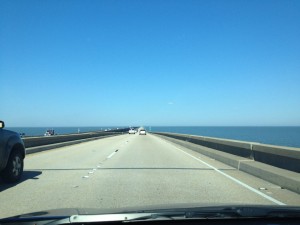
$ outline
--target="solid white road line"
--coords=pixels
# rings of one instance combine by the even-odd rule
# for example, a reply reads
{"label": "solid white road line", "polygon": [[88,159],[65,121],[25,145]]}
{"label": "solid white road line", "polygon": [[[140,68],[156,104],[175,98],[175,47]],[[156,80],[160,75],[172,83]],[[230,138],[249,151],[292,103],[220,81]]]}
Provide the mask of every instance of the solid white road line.
{"label": "solid white road line", "polygon": [[176,148],[187,155],[200,162],[204,164],[212,169],[217,172],[228,178],[242,186],[255,193],[269,200],[270,201],[279,205],[286,205],[286,204],[279,201],[257,190],[237,179],[223,172],[211,165],[205,162],[198,158],[197,158],[190,154],[175,146]]}

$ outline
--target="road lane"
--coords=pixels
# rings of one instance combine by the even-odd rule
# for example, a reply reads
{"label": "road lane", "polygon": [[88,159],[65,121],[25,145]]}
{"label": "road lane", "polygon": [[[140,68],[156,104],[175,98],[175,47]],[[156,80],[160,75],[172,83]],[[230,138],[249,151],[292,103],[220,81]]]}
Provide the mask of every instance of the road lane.
{"label": "road lane", "polygon": [[[113,208],[165,204],[188,203],[213,204],[273,204],[275,203],[232,181],[214,170],[208,163],[219,170],[236,178],[255,186],[265,185],[272,185],[259,179],[239,171],[229,166],[213,160],[200,154],[177,146],[155,136],[151,135],[142,136],[137,134],[116,136],[30,155],[25,160],[25,179],[15,186],[0,184],[0,217],[16,215],[17,214],[49,209],[77,207],[100,208]],[[300,200],[299,195],[289,192],[276,190],[278,194],[271,196],[289,204],[299,204]],[[204,163],[193,158],[201,158]]]}
{"label": "road lane", "polygon": [[65,147],[28,155],[25,160],[24,176],[21,182],[15,185],[0,184],[0,218],[4,216],[10,216],[22,213],[46,209],[79,206],[80,199],[76,198],[77,193],[76,189],[84,182],[84,176],[88,176],[91,171],[96,168],[98,164],[106,160],[106,157],[129,138],[125,135],[111,137],[98,140]]}
{"label": "road lane", "polygon": [[[230,204],[275,204],[248,190],[244,187],[217,173],[210,167],[191,158],[169,144],[156,137],[150,136],[138,136],[124,148],[119,151],[113,158],[105,163],[90,182],[92,183],[91,187],[96,187],[100,190],[87,197],[86,205],[91,205],[94,207],[112,207],[139,206],[157,204],[193,203],[210,204],[217,204],[221,203]],[[224,164],[218,168],[220,171],[236,170]],[[101,179],[106,180],[103,184]],[[93,188],[89,192],[93,192]]]}

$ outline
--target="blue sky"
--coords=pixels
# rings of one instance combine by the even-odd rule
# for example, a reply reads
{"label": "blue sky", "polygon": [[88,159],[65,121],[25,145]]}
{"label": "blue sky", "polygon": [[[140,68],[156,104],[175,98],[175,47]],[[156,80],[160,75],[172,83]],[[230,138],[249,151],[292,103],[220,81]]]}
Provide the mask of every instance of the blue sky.
{"label": "blue sky", "polygon": [[83,126],[180,125],[217,126],[300,125],[300,1],[253,0],[245,1],[215,0],[147,1],[133,0],[129,1],[67,0],[63,1],[47,0],[26,1],[2,0],[0,4],[0,103],[0,119],[5,121],[8,126]]}

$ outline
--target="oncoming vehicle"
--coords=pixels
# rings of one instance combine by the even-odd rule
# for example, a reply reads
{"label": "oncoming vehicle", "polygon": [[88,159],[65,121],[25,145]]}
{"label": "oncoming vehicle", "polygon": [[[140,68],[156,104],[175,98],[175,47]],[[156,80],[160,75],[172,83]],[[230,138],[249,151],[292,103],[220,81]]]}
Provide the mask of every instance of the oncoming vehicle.
{"label": "oncoming vehicle", "polygon": [[146,135],[146,131],[144,129],[140,129],[139,134],[140,135]]}
{"label": "oncoming vehicle", "polygon": [[44,136],[51,136],[55,135],[55,133],[54,129],[49,129],[45,132]]}
{"label": "oncoming vehicle", "polygon": [[135,134],[137,132],[133,129],[129,129],[129,132],[127,133],[131,134]]}
{"label": "oncoming vehicle", "polygon": [[25,155],[25,147],[23,142],[18,133],[11,131],[3,129],[5,125],[3,121],[0,121],[0,175],[4,181],[9,182],[14,182],[18,181],[21,177],[23,172],[24,161]]}

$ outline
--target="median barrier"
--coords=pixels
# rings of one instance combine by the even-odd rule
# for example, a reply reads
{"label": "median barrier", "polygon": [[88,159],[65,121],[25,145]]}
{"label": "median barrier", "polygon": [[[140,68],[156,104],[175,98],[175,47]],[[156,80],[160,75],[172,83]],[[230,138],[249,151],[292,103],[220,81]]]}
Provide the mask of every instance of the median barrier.
{"label": "median barrier", "polygon": [[38,146],[34,147],[26,148],[26,154],[30,154],[39,152],[53,149],[67,146],[81,143],[89,141],[97,140],[103,138],[111,137],[116,135],[108,135],[106,136],[95,137],[91,138],[81,139],[70,141],[57,143],[45,145]]}
{"label": "median barrier", "polygon": [[76,134],[60,135],[49,136],[35,137],[30,137],[22,138],[23,141],[25,145],[27,155],[28,154],[30,154],[43,151],[66,146],[80,143],[99,139],[123,134],[123,132],[91,132],[87,133]]}

